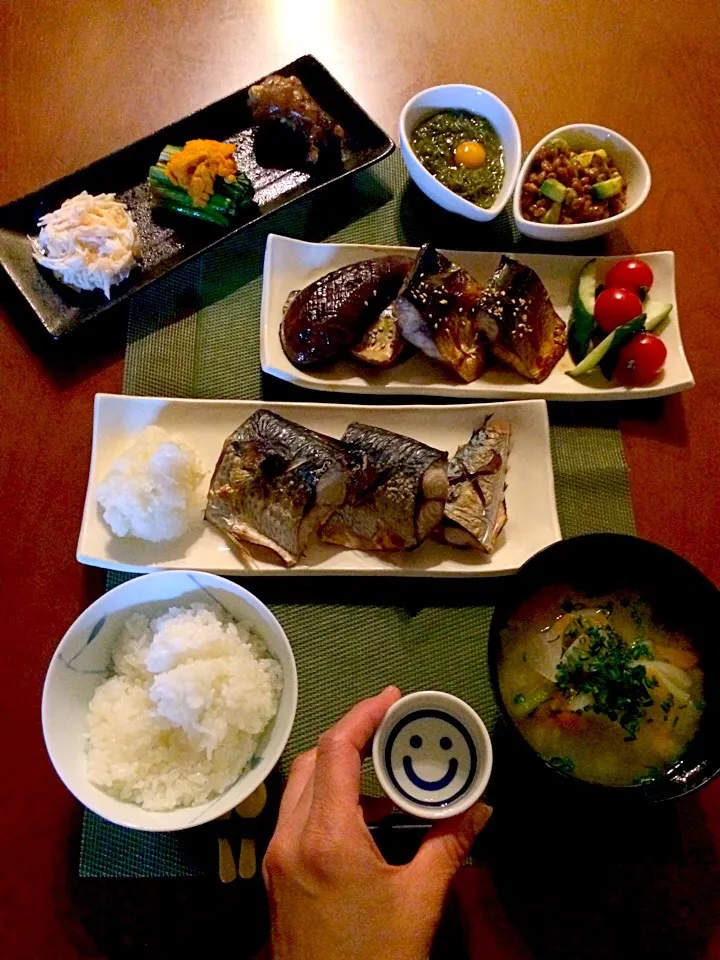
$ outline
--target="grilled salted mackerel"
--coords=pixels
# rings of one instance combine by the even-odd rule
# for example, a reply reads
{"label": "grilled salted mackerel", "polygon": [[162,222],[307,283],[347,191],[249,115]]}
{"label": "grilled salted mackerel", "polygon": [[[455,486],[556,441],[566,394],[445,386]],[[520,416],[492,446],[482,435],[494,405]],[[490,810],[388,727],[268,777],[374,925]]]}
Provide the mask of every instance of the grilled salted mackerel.
{"label": "grilled salted mackerel", "polygon": [[490,554],[507,520],[505,496],[507,466],[510,449],[511,424],[489,418],[475,431],[469,441],[458,449],[448,466],[449,494],[444,510],[443,521],[437,532],[438,538],[454,546],[468,547]]}
{"label": "grilled salted mackerel", "polygon": [[288,566],[294,565],[300,557],[310,537],[336,507],[345,502],[353,458],[339,441],[324,436],[262,408],[248,418],[225,442],[211,482],[205,518],[236,544],[250,543],[270,549]]}
{"label": "grilled salted mackerel", "polygon": [[341,438],[351,452],[367,457],[367,467],[363,475],[356,471],[352,482],[352,498],[335,512],[322,528],[321,537],[324,541],[346,547],[374,551],[397,551],[417,547],[441,520],[448,492],[447,453],[407,437],[360,423],[351,423]]}

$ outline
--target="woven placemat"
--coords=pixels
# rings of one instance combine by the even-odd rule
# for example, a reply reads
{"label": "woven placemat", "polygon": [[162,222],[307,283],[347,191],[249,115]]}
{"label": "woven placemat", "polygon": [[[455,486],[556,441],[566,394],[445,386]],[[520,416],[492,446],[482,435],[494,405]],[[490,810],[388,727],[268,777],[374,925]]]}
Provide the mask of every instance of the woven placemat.
{"label": "woven placemat", "polygon": [[[130,394],[208,398],[323,399],[262,376],[259,365],[259,316],[264,239],[269,231],[307,239],[416,245],[431,237],[438,245],[452,248],[508,250],[519,242],[507,213],[490,225],[481,227],[438,210],[411,185],[397,154],[341,190],[329,190],[282,212],[149,288],[134,301],[130,319],[124,388]],[[503,583],[497,580],[449,581],[366,579],[253,579],[249,587],[269,605],[290,637],[298,667],[299,701],[296,721],[282,763],[283,769],[355,701],[395,682],[405,691],[427,688],[444,689],[470,702],[492,729],[498,716],[486,665],[486,644],[492,606]],[[621,439],[609,413],[585,404],[551,409],[551,439],[559,516],[564,536],[600,531],[634,532]],[[183,835],[142,834],[114,826],[89,813],[85,818],[79,870],[83,877],[193,876],[202,872],[187,855]],[[109,588],[128,576],[108,574]],[[370,777],[365,789],[375,788]]]}

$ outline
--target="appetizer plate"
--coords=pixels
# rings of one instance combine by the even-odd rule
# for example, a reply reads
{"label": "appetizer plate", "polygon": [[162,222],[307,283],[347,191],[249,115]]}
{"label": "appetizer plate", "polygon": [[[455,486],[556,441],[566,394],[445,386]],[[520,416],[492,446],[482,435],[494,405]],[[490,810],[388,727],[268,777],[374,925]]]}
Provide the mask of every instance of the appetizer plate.
{"label": "appetizer plate", "polygon": [[[78,562],[131,573],[160,569],[192,569],[227,575],[322,575],[490,576],[513,573],[534,553],[561,538],[556,509],[546,404],[539,400],[513,403],[434,406],[368,406],[250,401],[149,398],[98,394],[95,399],[92,459],[77,553]],[[184,537],[161,544],[114,536],[104,522],[95,495],[112,462],[132,441],[132,437],[149,425],[157,425],[192,446],[207,471],[201,492],[203,499],[225,439],[250,415],[263,407],[307,427],[339,439],[349,423],[356,420],[404,434],[453,454],[490,413],[512,424],[512,447],[508,464],[507,507],[509,519],[491,556],[427,541],[416,551],[394,554],[368,553],[338,548],[318,542],[312,543],[300,563],[286,570],[279,562],[248,561],[213,527],[199,518]]]}
{"label": "appetizer plate", "polygon": [[[607,382],[598,370],[578,380],[565,374],[574,365],[567,352],[544,382],[534,385],[506,367],[492,367],[473,383],[462,383],[449,371],[419,353],[392,368],[379,370],[345,358],[325,368],[300,370],[292,365],[282,349],[279,333],[284,304],[291,292],[302,288],[330,271],[355,262],[392,253],[415,252],[414,248],[343,244],[315,244],[270,234],[266,245],[261,316],[261,364],[264,372],[308,389],[343,393],[442,396],[463,400],[540,398],[566,401],[642,399],[676,393],[694,387],[694,380],[684,353],[680,332],[674,281],[674,255],[671,251],[637,255],[652,267],[654,275],[653,299],[673,302],[673,312],[659,332],[669,351],[665,367],[657,381],[646,387],[629,388]],[[512,253],[516,259],[536,270],[546,287],[557,313],[568,323],[578,275],[589,257]],[[487,281],[499,263],[501,253],[445,251],[453,260],[470,271],[481,282]],[[600,281],[613,263],[623,257],[602,257],[598,259],[598,274]]]}
{"label": "appetizer plate", "polygon": [[[0,262],[26,301],[52,336],[58,337],[84,321],[92,319],[111,306],[281,206],[379,161],[394,150],[394,143],[315,58],[307,54],[273,73],[297,77],[324,109],[346,129],[347,137],[341,164],[315,173],[259,165],[254,154],[255,129],[252,125],[245,88],[125,148],[0,209]],[[33,261],[29,237],[38,235],[37,219],[84,190],[92,193],[115,192],[138,224],[142,249],[141,261],[126,280],[114,288],[109,301],[101,291],[75,292]],[[210,225],[185,217],[152,214],[147,180],[148,170],[167,143],[181,145],[193,138],[233,141],[237,144],[236,159],[254,185],[257,204],[231,228]]]}

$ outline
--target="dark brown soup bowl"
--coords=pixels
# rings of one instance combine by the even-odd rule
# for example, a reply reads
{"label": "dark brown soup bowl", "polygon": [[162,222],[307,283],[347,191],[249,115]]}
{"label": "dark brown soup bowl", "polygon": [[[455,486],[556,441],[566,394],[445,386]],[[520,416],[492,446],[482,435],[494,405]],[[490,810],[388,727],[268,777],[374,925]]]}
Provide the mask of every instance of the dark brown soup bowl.
{"label": "dark brown soup bowl", "polygon": [[[580,794],[655,802],[676,799],[703,787],[720,772],[720,591],[698,570],[686,560],[664,547],[632,536],[613,534],[591,534],[557,542],[534,556],[508,581],[502,598],[494,612],[490,629],[488,652],[491,679],[507,730],[500,737],[542,779],[547,776],[554,785],[566,785]],[[566,584],[570,590],[593,596],[624,590],[640,592],[648,601],[656,618],[666,626],[683,632],[692,640],[704,671],[704,699],[706,703],[697,733],[681,758],[661,776],[649,782],[623,787],[592,784],[561,772],[540,757],[517,730],[502,700],[498,679],[498,661],[501,649],[499,636],[519,606],[543,588]]]}

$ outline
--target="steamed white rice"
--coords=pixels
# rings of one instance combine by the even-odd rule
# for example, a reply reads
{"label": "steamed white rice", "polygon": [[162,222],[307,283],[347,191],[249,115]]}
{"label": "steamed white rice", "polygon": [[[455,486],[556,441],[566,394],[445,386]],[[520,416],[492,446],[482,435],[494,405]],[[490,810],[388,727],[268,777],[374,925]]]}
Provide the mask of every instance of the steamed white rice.
{"label": "steamed white rice", "polygon": [[153,542],[172,540],[186,533],[193,519],[202,517],[202,505],[196,490],[205,472],[194,451],[184,443],[175,439],[163,429],[153,425],[144,429],[129,448],[113,462],[104,480],[98,488],[97,498],[104,511],[104,519],[116,536],[123,537],[135,537]]}
{"label": "steamed white rice", "polygon": [[282,668],[245,623],[221,619],[205,604],[194,604],[189,607],[173,607],[154,620],[135,613],[125,623],[113,656],[115,675],[98,687],[88,708],[87,777],[92,783],[122,800],[138,803],[149,810],[166,811],[177,807],[200,804],[225,791],[237,780],[252,758],[261,735],[276,714],[283,685]]}

